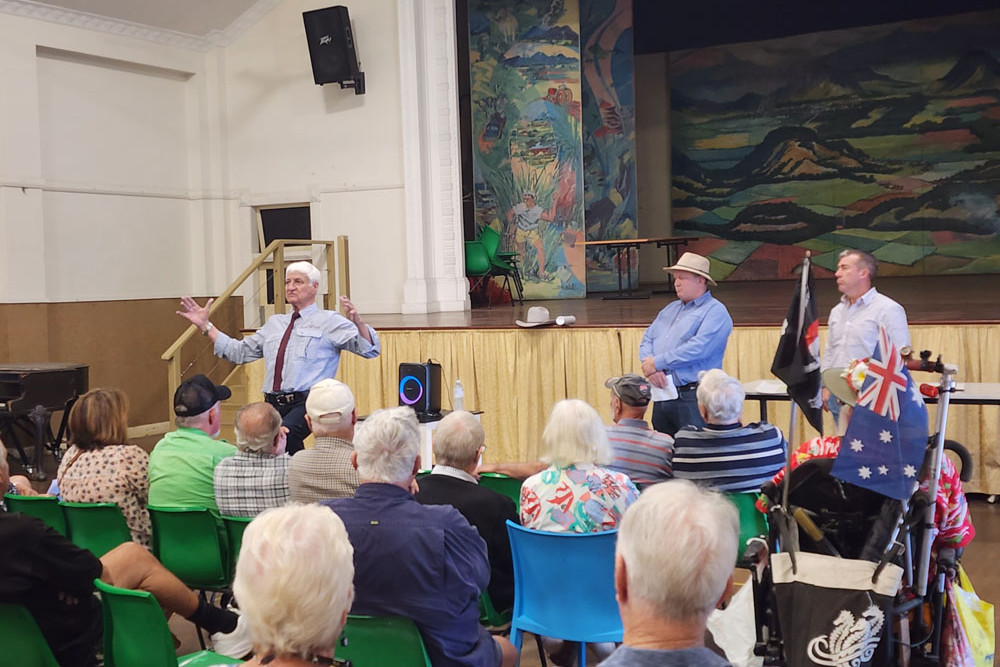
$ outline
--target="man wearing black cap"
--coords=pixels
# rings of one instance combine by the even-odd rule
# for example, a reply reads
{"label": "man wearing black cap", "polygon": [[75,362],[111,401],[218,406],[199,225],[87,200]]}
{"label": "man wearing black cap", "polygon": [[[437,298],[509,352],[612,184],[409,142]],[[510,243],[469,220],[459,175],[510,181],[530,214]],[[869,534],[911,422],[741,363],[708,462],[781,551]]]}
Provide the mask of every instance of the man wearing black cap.
{"label": "man wearing black cap", "polygon": [[606,427],[607,433],[615,458],[609,468],[627,474],[636,486],[641,489],[652,484],[673,478],[672,462],[674,449],[673,437],[653,430],[644,418],[651,399],[650,381],[638,374],[627,374],[609,379],[604,383],[611,391],[610,404],[614,425]]}
{"label": "man wearing black cap", "polygon": [[236,453],[236,448],[227,442],[217,440],[221,426],[221,401],[232,397],[229,387],[214,385],[205,375],[196,375],[180,385],[174,395],[174,407],[177,429],[165,435],[157,444],[150,456],[149,465],[149,505],[172,507],[207,507],[218,516],[214,490],[213,469],[223,459]]}

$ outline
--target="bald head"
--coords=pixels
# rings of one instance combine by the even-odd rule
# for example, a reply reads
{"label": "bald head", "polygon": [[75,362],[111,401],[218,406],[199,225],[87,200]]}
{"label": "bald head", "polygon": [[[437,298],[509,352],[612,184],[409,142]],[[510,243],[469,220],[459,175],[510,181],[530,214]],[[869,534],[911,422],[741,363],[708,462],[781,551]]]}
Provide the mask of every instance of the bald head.
{"label": "bald head", "polygon": [[256,402],[245,406],[238,411],[235,420],[234,426],[237,447],[242,451],[257,452],[262,453],[274,446],[281,432],[281,416],[275,408],[268,403]]}

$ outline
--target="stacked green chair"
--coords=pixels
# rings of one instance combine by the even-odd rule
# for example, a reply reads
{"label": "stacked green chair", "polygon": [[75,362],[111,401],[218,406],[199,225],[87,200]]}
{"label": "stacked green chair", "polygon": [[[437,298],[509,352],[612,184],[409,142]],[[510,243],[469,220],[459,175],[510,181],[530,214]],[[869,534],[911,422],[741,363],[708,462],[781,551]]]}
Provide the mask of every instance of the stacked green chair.
{"label": "stacked green chair", "polygon": [[149,592],[128,590],[109,585],[98,579],[95,583],[102,597],[104,624],[104,667],[129,667],[140,665],[147,667],[202,667],[243,664],[241,660],[229,658],[209,651],[202,651],[178,658],[175,652],[173,638],[168,628],[165,615],[157,600]]}
{"label": "stacked green chair", "polygon": [[21,513],[39,518],[62,535],[67,536],[68,532],[65,516],[56,496],[27,496],[11,494],[4,494],[4,500],[9,512],[14,513]]}
{"label": "stacked green chair", "polygon": [[479,241],[465,241],[465,254],[466,276],[475,280],[470,292],[474,294],[479,290],[484,291],[489,301],[489,279],[493,276],[493,272],[488,253],[484,245]]}
{"label": "stacked green chair", "polygon": [[520,496],[522,484],[522,480],[499,473],[484,472],[479,474],[479,482],[481,486],[491,489],[508,497],[513,500],[519,512],[520,509]]}
{"label": "stacked green chair", "polygon": [[505,278],[505,286],[511,296],[513,306],[513,295],[510,288],[510,280],[513,279],[513,283],[517,293],[517,299],[523,306],[523,286],[520,273],[517,264],[518,254],[513,252],[503,252],[499,249],[501,241],[500,235],[493,227],[485,226],[481,229],[479,241],[485,246],[494,274]]}
{"label": "stacked green chair", "polygon": [[70,539],[78,546],[89,550],[98,558],[117,546],[132,539],[129,529],[120,508],[115,503],[79,503],[59,501],[66,519]]}
{"label": "stacked green chair", "polygon": [[23,667],[60,667],[33,617],[22,605],[14,604],[0,603],[0,635],[2,635],[2,644],[3,663]]}
{"label": "stacked green chair", "polygon": [[395,667],[431,667],[431,663],[426,651],[421,635],[412,620],[398,616],[376,617],[371,616],[349,615],[335,657],[339,660],[350,660],[353,667],[382,667],[388,665]]}

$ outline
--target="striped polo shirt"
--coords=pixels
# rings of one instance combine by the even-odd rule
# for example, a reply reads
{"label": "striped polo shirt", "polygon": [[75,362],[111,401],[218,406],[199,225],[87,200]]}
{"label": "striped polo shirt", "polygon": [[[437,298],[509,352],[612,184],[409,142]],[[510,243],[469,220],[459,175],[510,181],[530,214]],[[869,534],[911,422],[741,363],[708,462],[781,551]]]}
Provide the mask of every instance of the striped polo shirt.
{"label": "striped polo shirt", "polygon": [[627,475],[639,488],[673,478],[672,460],[674,455],[674,441],[670,436],[653,430],[645,420],[633,419],[620,419],[617,424],[605,427],[615,459],[609,468]]}
{"label": "striped polo shirt", "polygon": [[786,442],[780,430],[765,422],[743,425],[739,423],[728,425],[707,425],[703,427],[686,427],[675,434],[673,465],[675,477],[688,479],[723,492],[756,492],[784,466],[786,455]]}

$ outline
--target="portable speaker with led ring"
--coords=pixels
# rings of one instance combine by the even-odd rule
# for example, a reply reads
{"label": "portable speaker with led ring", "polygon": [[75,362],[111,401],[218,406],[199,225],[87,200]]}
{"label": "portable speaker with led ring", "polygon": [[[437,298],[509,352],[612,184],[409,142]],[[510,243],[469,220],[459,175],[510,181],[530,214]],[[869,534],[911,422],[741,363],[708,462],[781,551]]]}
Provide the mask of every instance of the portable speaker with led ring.
{"label": "portable speaker with led ring", "polygon": [[412,407],[420,415],[436,415],[440,413],[441,405],[441,367],[438,363],[429,362],[423,364],[403,363],[399,364],[399,405]]}

